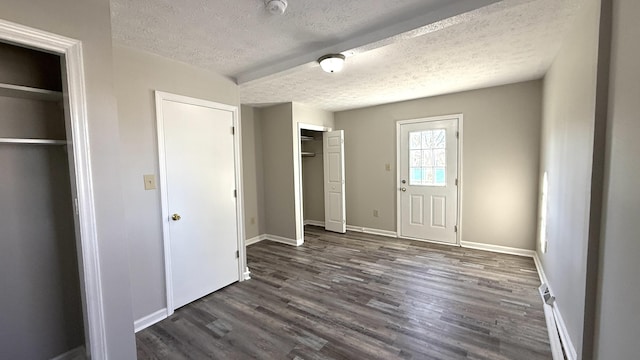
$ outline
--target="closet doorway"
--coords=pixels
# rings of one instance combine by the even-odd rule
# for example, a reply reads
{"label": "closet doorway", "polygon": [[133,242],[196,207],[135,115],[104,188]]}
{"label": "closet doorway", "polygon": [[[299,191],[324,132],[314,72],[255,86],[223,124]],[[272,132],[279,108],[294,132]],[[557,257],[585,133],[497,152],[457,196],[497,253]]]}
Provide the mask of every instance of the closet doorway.
{"label": "closet doorway", "polygon": [[299,165],[297,171],[297,177],[298,189],[296,199],[296,208],[298,239],[303,241],[304,231],[304,225],[313,225],[323,227],[327,230],[342,233],[346,232],[345,170],[344,163],[344,130],[334,131],[330,128],[314,125],[298,123]]}
{"label": "closet doorway", "polygon": [[3,115],[0,123],[0,211],[3,215],[0,225],[1,231],[0,270],[4,292],[0,299],[1,306],[6,310],[0,322],[0,351],[6,358],[83,358],[104,359],[106,344],[100,280],[98,268],[97,236],[91,174],[81,45],[79,41],[0,20],[0,106]]}

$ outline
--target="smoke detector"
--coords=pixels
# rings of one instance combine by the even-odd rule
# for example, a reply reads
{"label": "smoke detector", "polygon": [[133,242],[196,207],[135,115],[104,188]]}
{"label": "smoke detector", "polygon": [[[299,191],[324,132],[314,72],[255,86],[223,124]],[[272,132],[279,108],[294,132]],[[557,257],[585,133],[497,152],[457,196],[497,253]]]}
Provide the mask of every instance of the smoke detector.
{"label": "smoke detector", "polygon": [[272,14],[276,15],[280,15],[284,13],[288,5],[287,0],[265,0],[265,5],[268,11]]}

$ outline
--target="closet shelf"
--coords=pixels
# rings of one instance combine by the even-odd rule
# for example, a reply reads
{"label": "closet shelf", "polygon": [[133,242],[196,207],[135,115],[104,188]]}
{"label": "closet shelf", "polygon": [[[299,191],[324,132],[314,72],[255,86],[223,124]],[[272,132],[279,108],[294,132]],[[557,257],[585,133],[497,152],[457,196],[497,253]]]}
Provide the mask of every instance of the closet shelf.
{"label": "closet shelf", "polygon": [[41,139],[19,138],[0,138],[0,144],[15,144],[38,145],[67,145],[68,142],[65,140]]}
{"label": "closet shelf", "polygon": [[312,136],[301,135],[300,138],[301,141],[312,141],[316,139]]}
{"label": "closet shelf", "polygon": [[62,92],[49,90],[30,87],[3,83],[0,83],[0,96],[12,97],[30,99],[36,100],[53,101],[58,101],[62,99]]}
{"label": "closet shelf", "polygon": [[305,151],[301,152],[301,155],[304,157],[312,157],[316,155],[315,153],[311,152],[303,152]]}

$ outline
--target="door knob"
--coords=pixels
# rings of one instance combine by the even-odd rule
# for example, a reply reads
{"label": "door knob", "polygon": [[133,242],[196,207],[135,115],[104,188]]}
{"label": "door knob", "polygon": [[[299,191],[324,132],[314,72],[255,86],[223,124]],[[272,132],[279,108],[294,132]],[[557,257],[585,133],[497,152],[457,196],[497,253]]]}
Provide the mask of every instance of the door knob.
{"label": "door knob", "polygon": [[403,192],[406,192],[407,189],[404,187],[403,186],[400,190]]}
{"label": "door knob", "polygon": [[406,184],[406,180],[401,180],[402,185],[403,184]]}
{"label": "door knob", "polygon": [[181,219],[181,216],[179,214],[175,213],[176,214],[173,214],[171,218],[173,221],[177,221]]}

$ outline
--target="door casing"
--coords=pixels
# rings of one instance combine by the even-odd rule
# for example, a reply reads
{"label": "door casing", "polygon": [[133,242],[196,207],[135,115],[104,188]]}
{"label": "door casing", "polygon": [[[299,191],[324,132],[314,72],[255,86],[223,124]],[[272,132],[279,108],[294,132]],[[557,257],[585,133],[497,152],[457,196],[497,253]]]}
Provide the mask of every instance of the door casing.
{"label": "door casing", "polygon": [[401,238],[401,226],[402,222],[401,215],[401,198],[399,195],[399,190],[401,186],[402,175],[400,166],[401,148],[401,125],[424,122],[457,119],[458,123],[458,150],[457,167],[458,175],[457,198],[457,221],[456,244],[447,243],[424,239],[414,239],[417,240],[455,246],[460,246],[463,228],[462,223],[463,186],[463,168],[462,164],[463,156],[463,113],[449,115],[421,118],[396,121],[396,172],[397,172],[395,193],[396,199],[396,226],[397,236]]}
{"label": "door casing", "polygon": [[236,202],[237,236],[239,257],[238,266],[238,278],[240,282],[249,279],[249,271],[246,264],[246,248],[244,242],[244,214],[242,176],[241,131],[238,116],[238,107],[200,99],[159,91],[155,91],[156,111],[159,163],[159,182],[161,193],[161,199],[165,269],[166,299],[167,304],[166,313],[167,317],[174,313],[171,259],[171,249],[169,227],[168,222],[163,219],[169,219],[168,196],[168,187],[165,180],[167,175],[164,136],[164,125],[162,103],[164,100],[228,111],[233,113],[234,141],[235,184],[237,192]]}

